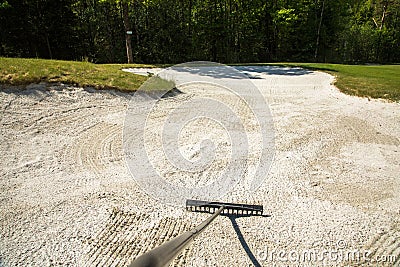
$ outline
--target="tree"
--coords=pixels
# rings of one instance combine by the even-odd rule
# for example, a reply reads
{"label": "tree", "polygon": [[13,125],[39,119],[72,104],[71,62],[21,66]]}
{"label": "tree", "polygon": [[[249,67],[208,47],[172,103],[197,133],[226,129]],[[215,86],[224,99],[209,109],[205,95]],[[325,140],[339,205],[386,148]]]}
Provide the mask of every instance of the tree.
{"label": "tree", "polygon": [[322,61],[355,63],[362,62],[400,62],[400,44],[400,0],[275,0],[271,1],[259,0],[62,0],[58,1],[44,0],[0,0],[0,56],[36,57],[62,59],[86,60],[97,63],[131,62],[146,63],[176,63],[194,60],[210,60],[224,63],[243,62],[288,61]]}
{"label": "tree", "polygon": [[130,32],[132,31],[131,26],[129,15],[129,11],[130,1],[128,0],[99,0],[101,4],[107,2],[111,4],[118,6],[121,13],[123,19],[123,23],[125,31],[125,41],[127,60],[128,63],[133,63],[133,58],[132,45],[131,36]]}
{"label": "tree", "polygon": [[131,38],[132,30],[130,21],[129,16],[129,4],[128,0],[120,0],[120,3],[122,11],[123,18],[125,29],[126,46],[127,56],[128,63],[133,63],[133,59],[132,44]]}
{"label": "tree", "polygon": [[314,59],[317,60],[318,56],[318,51],[320,40],[320,36],[322,24],[324,16],[323,17],[324,13],[325,5],[325,0],[322,0],[322,5],[321,9],[320,18],[317,30],[317,36],[315,50]]}

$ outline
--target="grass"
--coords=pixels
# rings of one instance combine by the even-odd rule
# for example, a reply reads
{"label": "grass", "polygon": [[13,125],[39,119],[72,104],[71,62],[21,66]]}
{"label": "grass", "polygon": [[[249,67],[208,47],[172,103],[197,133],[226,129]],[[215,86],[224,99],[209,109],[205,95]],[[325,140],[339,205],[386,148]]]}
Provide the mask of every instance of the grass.
{"label": "grass", "polygon": [[146,77],[122,71],[123,68],[136,67],[155,67],[151,65],[119,64],[96,64],[85,62],[64,61],[54,60],[32,59],[8,58],[0,58],[0,84],[19,85],[27,85],[31,83],[37,83],[42,82],[70,84],[82,87],[94,87],[100,89],[114,89],[124,91],[135,91],[148,79]]}
{"label": "grass", "polygon": [[171,81],[163,79],[158,76],[154,76],[150,78],[144,83],[143,84],[140,90],[147,91],[161,91],[173,89],[176,85],[174,81]]}
{"label": "grass", "polygon": [[[65,61],[34,59],[0,58],[0,84],[21,85],[42,82],[71,84],[83,87],[94,87],[100,89],[113,89],[125,91],[136,91],[147,79],[147,77],[124,72],[120,69],[132,67],[155,67],[154,65],[120,64],[95,64],[84,62]],[[331,64],[309,63],[274,63],[261,65],[276,65],[294,67],[300,67],[308,69],[325,71],[336,76],[336,81],[335,85],[344,93],[363,97],[380,98],[396,101],[400,101],[400,65],[353,65]],[[165,86],[170,87],[170,84],[163,84],[165,82],[154,79],[146,85],[150,90]]]}
{"label": "grass", "polygon": [[276,65],[294,67],[300,67],[313,70],[318,70],[330,73],[336,77],[335,86],[342,92],[351,95],[363,97],[387,99],[393,101],[400,101],[400,65],[351,65],[333,64],[311,63],[282,63],[278,64],[271,64]]}

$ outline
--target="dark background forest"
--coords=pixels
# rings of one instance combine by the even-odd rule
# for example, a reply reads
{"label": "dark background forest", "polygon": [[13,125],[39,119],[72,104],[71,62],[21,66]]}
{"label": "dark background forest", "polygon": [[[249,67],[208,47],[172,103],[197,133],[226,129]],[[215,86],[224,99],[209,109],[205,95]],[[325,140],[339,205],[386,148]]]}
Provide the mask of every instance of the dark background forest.
{"label": "dark background forest", "polygon": [[288,61],[305,62],[368,63],[400,63],[400,0],[189,0],[6,0],[0,0],[0,56],[15,57],[31,57],[87,61],[99,63],[127,63],[127,46],[131,52],[131,61],[137,63],[176,63],[197,60],[205,60],[226,63]]}

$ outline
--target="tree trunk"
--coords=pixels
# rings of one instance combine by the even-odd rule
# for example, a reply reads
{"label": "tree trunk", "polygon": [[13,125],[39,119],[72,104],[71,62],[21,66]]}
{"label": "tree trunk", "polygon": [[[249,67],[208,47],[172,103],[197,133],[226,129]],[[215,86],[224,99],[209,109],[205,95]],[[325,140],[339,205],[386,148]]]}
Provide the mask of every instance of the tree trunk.
{"label": "tree trunk", "polygon": [[45,36],[46,41],[48,52],[49,58],[52,59],[53,59],[53,57],[50,43],[49,38],[49,36],[47,32],[46,31]]}
{"label": "tree trunk", "polygon": [[383,27],[385,22],[386,14],[389,3],[389,1],[385,1],[383,5],[383,9],[381,21],[380,29],[381,31]]}
{"label": "tree trunk", "polygon": [[372,19],[377,29],[382,30],[382,29],[384,25],[387,13],[388,5],[389,5],[389,1],[385,0],[387,1],[383,1],[382,5],[382,15],[378,24],[378,22],[373,16]]}
{"label": "tree trunk", "polygon": [[318,57],[319,48],[320,38],[320,33],[322,25],[324,11],[325,5],[325,0],[323,0],[322,5],[320,19],[319,25],[317,31],[317,36],[315,52],[314,57],[316,61]]}
{"label": "tree trunk", "polygon": [[128,34],[128,30],[130,32],[132,31],[131,26],[129,19],[129,6],[127,1],[122,1],[121,3],[123,18],[125,29],[126,42],[126,46],[127,54],[128,64],[133,63],[132,43],[131,42],[131,33]]}

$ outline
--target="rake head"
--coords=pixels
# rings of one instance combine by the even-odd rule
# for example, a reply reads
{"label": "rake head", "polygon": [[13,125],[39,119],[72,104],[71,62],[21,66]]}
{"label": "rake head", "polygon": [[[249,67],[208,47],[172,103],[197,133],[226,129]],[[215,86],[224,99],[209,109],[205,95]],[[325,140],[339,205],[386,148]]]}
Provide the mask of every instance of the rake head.
{"label": "rake head", "polygon": [[255,215],[263,215],[263,205],[257,205],[239,204],[233,203],[213,202],[197,200],[191,200],[187,199],[186,202],[186,209],[191,211],[207,213],[215,213],[218,209],[222,207],[224,208],[221,214],[226,215],[250,215],[248,216]]}

